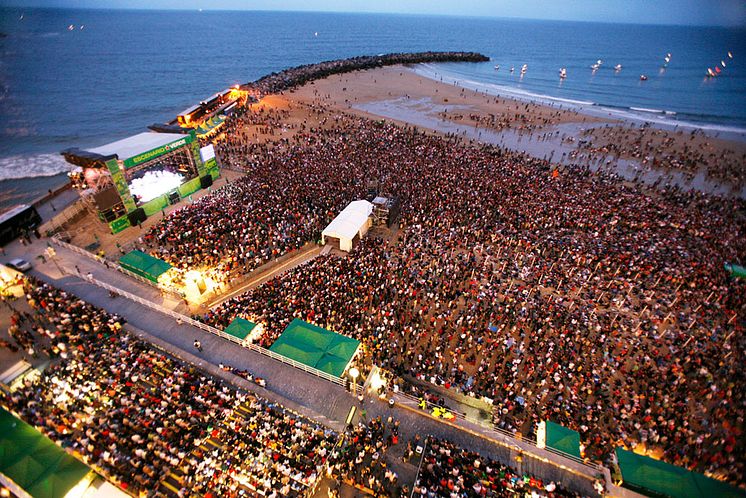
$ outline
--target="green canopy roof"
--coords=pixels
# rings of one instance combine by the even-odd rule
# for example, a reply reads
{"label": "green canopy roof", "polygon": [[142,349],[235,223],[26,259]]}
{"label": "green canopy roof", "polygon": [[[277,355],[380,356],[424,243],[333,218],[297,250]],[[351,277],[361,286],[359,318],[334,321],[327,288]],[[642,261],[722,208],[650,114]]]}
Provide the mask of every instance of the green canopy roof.
{"label": "green canopy roof", "polygon": [[0,472],[6,476],[35,498],[52,498],[63,497],[90,472],[89,468],[68,454],[48,438],[4,409],[0,407]]}
{"label": "green canopy roof", "polygon": [[622,477],[624,487],[655,497],[686,498],[726,498],[745,497],[746,493],[728,484],[652,458],[616,447],[616,454]]}
{"label": "green canopy roof", "polygon": [[546,421],[546,446],[560,451],[566,454],[573,456],[577,458],[581,458],[580,451],[580,437],[578,432],[565,427],[550,421]]}
{"label": "green canopy roof", "polygon": [[252,322],[248,320],[238,317],[232,321],[224,331],[228,334],[241,340],[245,340],[246,338],[257,325]]}
{"label": "green canopy roof", "polygon": [[172,266],[168,263],[160,259],[156,258],[138,250],[133,250],[120,258],[119,262],[122,267],[153,282],[157,282],[159,276],[168,271]]}
{"label": "green canopy roof", "polygon": [[269,350],[304,364],[338,377],[342,375],[359,347],[359,341],[333,332],[296,318],[288,326],[283,333],[271,346]]}
{"label": "green canopy roof", "polygon": [[742,266],[735,264],[729,263],[725,263],[725,269],[735,277],[746,278],[746,269]]}

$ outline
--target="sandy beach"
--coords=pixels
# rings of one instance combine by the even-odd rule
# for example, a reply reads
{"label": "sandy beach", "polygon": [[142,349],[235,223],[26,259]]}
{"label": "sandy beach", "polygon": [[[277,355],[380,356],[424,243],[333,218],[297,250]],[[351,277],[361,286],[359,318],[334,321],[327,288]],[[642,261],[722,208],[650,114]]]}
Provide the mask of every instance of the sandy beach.
{"label": "sandy beach", "polygon": [[746,160],[746,141],[726,139],[715,135],[688,129],[669,129],[659,126],[591,115],[561,104],[549,105],[520,101],[479,92],[420,76],[411,67],[394,66],[333,76],[313,82],[283,95],[264,98],[270,104],[284,106],[278,102],[286,97],[290,104],[327,105],[335,109],[374,119],[386,118],[395,122],[412,125],[446,134],[461,135],[466,139],[498,145],[559,163],[587,165],[593,170],[604,169],[630,181],[637,181],[652,185],[670,185],[686,190],[694,189],[717,195],[746,197],[746,176],[743,166]]}

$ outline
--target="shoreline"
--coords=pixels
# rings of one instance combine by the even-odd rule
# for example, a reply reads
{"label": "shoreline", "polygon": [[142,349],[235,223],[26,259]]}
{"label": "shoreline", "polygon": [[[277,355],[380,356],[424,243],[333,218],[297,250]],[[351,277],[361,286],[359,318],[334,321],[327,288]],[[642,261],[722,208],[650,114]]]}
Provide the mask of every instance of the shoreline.
{"label": "shoreline", "polygon": [[[640,182],[654,188],[664,187],[699,191],[709,195],[746,198],[746,174],[741,166],[746,158],[746,141],[733,141],[700,132],[687,132],[642,124],[631,126],[630,121],[586,114],[579,109],[563,105],[521,101],[434,80],[420,75],[415,67],[392,66],[384,68],[338,75],[315,81],[289,93],[291,100],[330,105],[338,110],[374,119],[387,119],[405,125],[412,125],[448,135],[457,135],[464,139],[503,147],[560,165],[587,167],[594,171],[604,170],[619,177],[621,181]],[[648,133],[643,141],[636,133]]]}
{"label": "shoreline", "polygon": [[[645,157],[635,158],[630,154],[608,152],[595,150],[595,144],[585,144],[601,125],[616,127],[624,132],[645,127],[674,134],[687,130],[717,142],[714,151],[730,150],[729,144],[735,144],[735,160],[746,161],[746,131],[716,124],[669,121],[651,116],[626,115],[624,110],[583,101],[531,94],[490,83],[466,80],[440,72],[430,64],[448,62],[483,62],[490,59],[476,52],[420,52],[371,55],[327,61],[294,67],[266,75],[241,86],[259,98],[297,92],[317,84],[325,86],[331,81],[398,68],[430,82],[430,99],[438,92],[438,88],[454,87],[488,98],[505,101],[504,108],[523,105],[534,114],[536,110],[545,122],[499,128],[496,135],[479,126],[446,126],[446,120],[464,120],[464,116],[448,116],[447,108],[467,110],[472,104],[443,106],[443,120],[437,125],[428,117],[418,116],[409,109],[405,113],[400,105],[383,95],[384,83],[378,87],[379,94],[360,105],[352,105],[346,98],[344,107],[338,100],[336,107],[375,119],[386,118],[402,124],[419,126],[446,134],[460,134],[466,138],[503,147],[563,165],[573,164],[582,161],[597,163],[597,169],[604,167],[628,181],[641,180],[653,186],[664,185],[685,190],[696,190],[712,195],[746,198],[746,173],[736,168],[736,176],[727,181],[718,170],[719,178],[711,179],[707,169],[694,171],[663,167],[650,168]],[[11,195],[0,198],[0,206],[33,200],[39,195],[23,195],[21,187],[31,181],[49,186],[50,179],[59,175],[39,176],[4,179]],[[562,136],[562,140],[546,140],[548,131]],[[433,102],[429,111],[417,110],[421,115],[430,114],[439,107]],[[654,163],[658,160],[653,156],[650,162]],[[340,91],[348,91],[345,85]]]}
{"label": "shoreline", "polygon": [[549,105],[554,104],[577,110],[591,116],[608,119],[617,120],[635,125],[640,125],[646,123],[652,123],[663,129],[670,130],[682,129],[691,130],[699,130],[715,137],[730,140],[746,141],[746,124],[742,127],[710,121],[689,121],[676,118],[664,119],[663,116],[678,116],[677,112],[660,109],[652,109],[637,107],[616,106],[588,101],[570,99],[535,93],[498,84],[466,79],[444,73],[440,73],[438,68],[432,67],[425,63],[412,68],[415,73],[423,77],[436,81],[457,85],[470,90],[485,92],[489,94],[522,102],[534,104]]}

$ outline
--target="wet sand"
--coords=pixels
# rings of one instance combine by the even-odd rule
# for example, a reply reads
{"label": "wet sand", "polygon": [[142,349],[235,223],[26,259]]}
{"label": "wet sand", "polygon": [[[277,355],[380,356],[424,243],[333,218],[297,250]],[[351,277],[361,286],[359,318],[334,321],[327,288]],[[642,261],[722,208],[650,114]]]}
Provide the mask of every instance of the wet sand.
{"label": "wet sand", "polygon": [[[444,133],[460,135],[466,139],[498,145],[561,164],[578,164],[596,170],[603,169],[629,181],[638,181],[657,186],[666,185],[718,195],[746,198],[746,176],[742,158],[746,157],[746,141],[728,139],[699,132],[662,126],[643,127],[643,123],[637,123],[587,114],[574,107],[558,103],[550,104],[532,103],[496,96],[427,78],[403,65],[333,76],[310,83],[284,95],[292,102],[308,104],[324,104],[340,110],[375,119],[383,118]],[[684,164],[679,160],[690,156],[696,159]],[[693,152],[707,151],[695,157]],[[611,150],[609,145],[616,145],[617,150]]]}

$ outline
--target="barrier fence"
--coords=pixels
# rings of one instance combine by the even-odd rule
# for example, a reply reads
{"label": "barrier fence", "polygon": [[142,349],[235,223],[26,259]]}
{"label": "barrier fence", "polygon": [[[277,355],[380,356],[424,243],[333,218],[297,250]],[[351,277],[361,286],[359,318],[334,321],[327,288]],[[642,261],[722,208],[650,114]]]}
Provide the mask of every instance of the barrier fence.
{"label": "barrier fence", "polygon": [[161,288],[155,283],[129,270],[114,262],[108,261],[105,257],[97,255],[91,252],[62,240],[56,235],[50,239],[58,246],[63,247],[71,251],[84,256],[98,263],[114,269],[152,287],[156,288],[160,291],[171,295],[176,298],[183,299],[184,295],[175,291]]}
{"label": "barrier fence", "polygon": [[[460,420],[469,422],[480,426],[485,433],[494,438],[498,436],[503,438],[506,437],[538,448],[536,439],[523,436],[519,438],[513,432],[497,427],[490,423],[471,417],[464,413],[448,408],[448,411],[454,415],[455,422]],[[421,400],[413,395],[401,392],[394,393],[395,400],[401,404],[420,407]],[[597,468],[581,459],[550,447],[545,448],[549,452],[571,460],[592,470],[598,470]],[[431,402],[425,401],[427,407],[422,411],[429,411],[440,406]]]}
{"label": "barrier fence", "polygon": [[344,380],[314,368],[273,352],[256,344],[248,344],[241,340],[217,328],[199,321],[175,311],[169,309],[133,294],[93,278],[89,278],[90,282],[104,289],[117,294],[163,314],[170,316],[179,322],[188,324],[232,342],[240,345],[263,355],[294,367],[333,383],[344,386]]}

